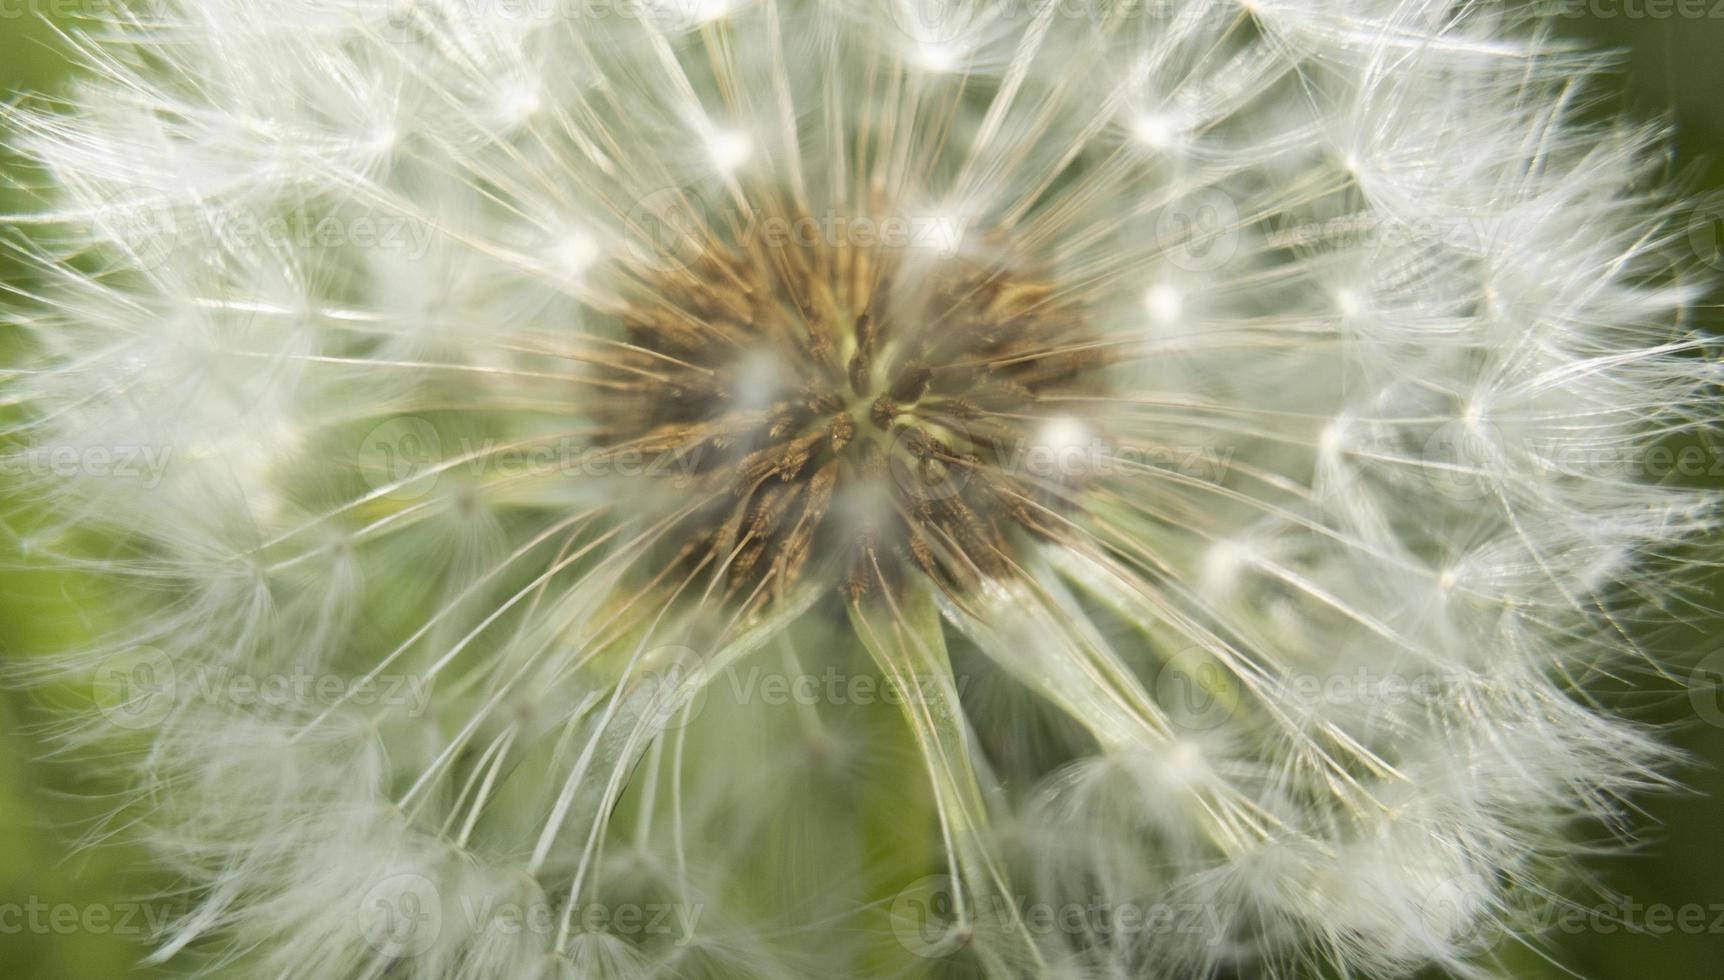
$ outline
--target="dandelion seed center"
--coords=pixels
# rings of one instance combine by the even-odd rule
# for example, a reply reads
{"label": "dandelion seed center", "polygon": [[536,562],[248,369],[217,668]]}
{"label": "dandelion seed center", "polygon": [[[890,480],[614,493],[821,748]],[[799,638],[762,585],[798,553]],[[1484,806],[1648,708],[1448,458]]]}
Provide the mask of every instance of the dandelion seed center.
{"label": "dandelion seed center", "polygon": [[621,318],[630,352],[612,380],[618,393],[606,430],[612,444],[674,461],[658,469],[690,478],[689,492],[678,495],[680,560],[722,577],[728,588],[753,603],[775,596],[813,572],[826,576],[853,599],[921,573],[953,592],[1014,573],[1023,541],[1062,536],[1082,474],[1081,447],[1064,446],[1054,466],[1031,464],[1048,431],[1091,432],[1078,420],[1100,387],[1100,359],[1088,336],[1080,298],[1033,263],[1010,257],[1009,243],[978,257],[952,249],[950,238],[891,246],[815,236],[750,234],[701,241],[686,261],[642,275]]}

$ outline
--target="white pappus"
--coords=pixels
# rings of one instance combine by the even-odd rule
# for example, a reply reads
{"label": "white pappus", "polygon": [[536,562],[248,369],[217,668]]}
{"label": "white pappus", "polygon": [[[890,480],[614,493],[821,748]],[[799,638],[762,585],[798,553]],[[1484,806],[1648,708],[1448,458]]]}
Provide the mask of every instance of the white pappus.
{"label": "white pappus", "polygon": [[[71,94],[0,106],[0,122],[41,179],[42,209],[15,216],[35,279],[9,286],[4,316],[30,347],[9,381],[29,553],[115,582],[111,632],[30,672],[94,677],[92,703],[63,729],[137,790],[116,815],[190,900],[150,955],[191,971],[283,977],[1289,977],[1329,966],[1348,976],[1491,972],[1489,949],[1560,889],[1577,822],[1625,828],[1625,797],[1668,784],[1669,755],[1653,734],[1596,704],[1588,683],[1610,671],[1652,672],[1638,630],[1679,615],[1718,501],[1625,466],[1660,441],[1718,424],[1718,360],[1685,312],[1704,293],[1664,183],[1663,132],[1592,113],[1603,58],[1559,43],[1522,14],[1436,0],[640,0],[169,0],[135,5],[71,34],[86,72]],[[160,461],[142,482],[99,462],[124,451]]]}

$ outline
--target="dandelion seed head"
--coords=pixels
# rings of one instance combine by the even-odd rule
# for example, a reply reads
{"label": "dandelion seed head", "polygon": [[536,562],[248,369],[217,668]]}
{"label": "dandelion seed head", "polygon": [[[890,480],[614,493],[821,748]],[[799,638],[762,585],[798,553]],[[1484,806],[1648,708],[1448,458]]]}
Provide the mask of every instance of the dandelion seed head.
{"label": "dandelion seed head", "polygon": [[[1650,673],[1635,629],[1692,604],[1687,577],[1718,527],[1716,496],[1627,471],[1647,446],[1718,425],[1716,347],[1687,327],[1693,271],[1678,259],[1657,131],[1578,118],[1604,61],[1553,43],[1520,13],[1433,2],[1100,4],[1093,12],[958,0],[726,0],[552,13],[456,0],[210,0],[156,5],[79,38],[92,70],[65,107],[27,101],[0,107],[0,121],[49,185],[20,253],[44,283],[1,313],[32,348],[12,387],[35,555],[118,580],[123,627],[53,661],[100,693],[68,741],[116,746],[144,842],[198,902],[157,944],[158,960],[209,955],[264,977],[800,976],[916,972],[937,956],[986,977],[1407,975],[1432,964],[1458,971],[1495,936],[1528,937],[1510,897],[1559,893],[1577,822],[1628,828],[1629,796],[1667,786],[1668,753],[1644,730],[1600,708],[1590,679]],[[1001,911],[1022,895],[1053,906],[1234,909],[1189,931],[1039,933]],[[583,910],[647,904],[686,917],[658,934],[583,919]],[[312,680],[274,700],[251,695],[259,677]]]}
{"label": "dandelion seed head", "polygon": [[[1087,432],[1071,415],[1048,416],[1038,399],[1097,389],[1100,362],[1082,353],[1056,354],[1084,326],[1080,309],[1054,296],[1051,286],[1008,265],[980,266],[940,248],[928,256],[904,245],[872,255],[816,246],[786,278],[778,278],[743,247],[714,244],[642,291],[625,317],[632,353],[612,373],[614,424],[604,440],[619,448],[640,447],[728,486],[678,539],[701,566],[728,567],[732,588],[762,599],[796,586],[811,557],[844,558],[844,589],[854,596],[874,590],[876,577],[900,583],[905,563],[948,583],[969,582],[1010,570],[1015,537],[1057,535],[1057,523],[1045,512],[1062,504],[1010,460],[1026,444],[1066,450]],[[858,482],[874,487],[863,496],[889,501],[860,523],[829,520],[833,499]],[[722,325],[719,344],[703,335],[702,323]],[[675,317],[661,309],[667,297],[680,297]]]}

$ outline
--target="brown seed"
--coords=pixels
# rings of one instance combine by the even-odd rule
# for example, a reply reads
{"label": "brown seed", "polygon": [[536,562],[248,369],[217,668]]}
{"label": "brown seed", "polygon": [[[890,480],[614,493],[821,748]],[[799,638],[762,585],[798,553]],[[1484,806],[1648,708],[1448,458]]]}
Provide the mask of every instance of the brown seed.
{"label": "brown seed", "polygon": [[915,403],[925,391],[932,376],[932,371],[925,365],[913,363],[904,368],[889,389],[888,393],[895,402],[904,403]]}
{"label": "brown seed", "polygon": [[834,452],[839,452],[849,443],[856,433],[856,424],[853,417],[846,412],[834,416],[829,426],[829,433],[831,441],[831,447]]}
{"label": "brown seed", "polygon": [[888,396],[882,395],[873,402],[870,411],[870,421],[877,427],[883,430],[889,429],[892,421],[898,415],[898,410],[895,404]]}

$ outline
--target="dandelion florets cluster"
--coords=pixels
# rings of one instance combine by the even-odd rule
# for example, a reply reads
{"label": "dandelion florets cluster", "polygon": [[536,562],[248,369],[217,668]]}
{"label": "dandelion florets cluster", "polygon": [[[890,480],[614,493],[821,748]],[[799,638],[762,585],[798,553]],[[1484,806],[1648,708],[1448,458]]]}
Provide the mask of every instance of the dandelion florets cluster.
{"label": "dandelion florets cluster", "polygon": [[[1576,823],[1623,827],[1627,795],[1668,784],[1658,740],[1598,706],[1588,684],[1642,658],[1637,630],[1686,602],[1680,573],[1717,523],[1711,494],[1636,478],[1618,464],[1660,440],[1717,424],[1717,358],[1683,312],[1703,294],[1673,223],[1656,128],[1597,121],[1590,89],[1603,64],[1515,14],[1438,2],[746,0],[499,4],[476,0],[205,0],[137,5],[69,36],[88,70],[73,93],[0,108],[43,193],[17,251],[41,273],[6,308],[31,350],[8,384],[24,414],[15,460],[67,452],[82,464],[40,473],[19,531],[28,552],[114,582],[115,629],[44,663],[90,681],[68,742],[100,743],[133,793],[116,822],[142,835],[187,906],[151,955],[189,967],[295,977],[1281,976],[1475,970],[1533,897],[1557,894]],[[162,464],[131,473],[88,461],[131,448]]]}
{"label": "dandelion florets cluster", "polygon": [[[801,243],[772,252],[758,242],[745,252],[697,242],[691,264],[645,283],[622,315],[629,351],[611,371],[612,392],[596,410],[614,418],[601,439],[611,452],[640,449],[658,472],[690,475],[690,493],[673,502],[689,532],[676,537],[695,570],[723,569],[728,592],[751,604],[783,597],[817,555],[826,578],[841,566],[842,589],[854,600],[876,589],[901,589],[906,563],[953,592],[1014,572],[1011,536],[1058,537],[1066,480],[1038,479],[1016,458],[1053,428],[1080,426],[1076,414],[1095,402],[1106,340],[1084,332],[1079,303],[1005,265],[981,266],[952,255],[923,256],[926,268],[907,269],[903,248],[831,247]],[[807,213],[763,226],[791,229],[814,219]]]}

